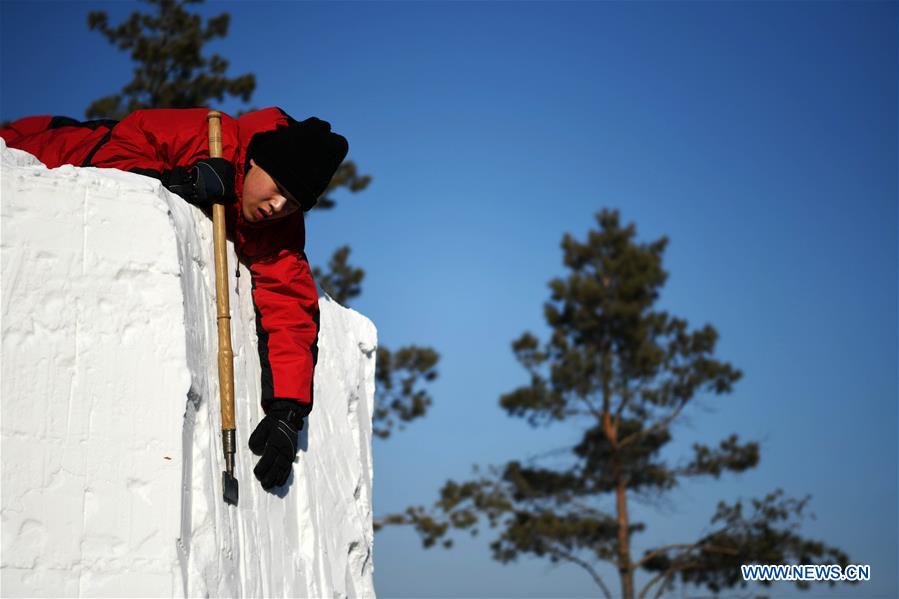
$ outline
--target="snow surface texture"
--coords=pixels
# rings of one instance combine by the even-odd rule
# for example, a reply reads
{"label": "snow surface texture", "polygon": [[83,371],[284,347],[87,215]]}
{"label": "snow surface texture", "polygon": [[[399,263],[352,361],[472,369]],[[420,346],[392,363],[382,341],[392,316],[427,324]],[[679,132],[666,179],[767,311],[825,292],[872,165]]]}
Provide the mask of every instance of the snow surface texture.
{"label": "snow surface texture", "polygon": [[226,506],[222,499],[222,469],[211,222],[198,210],[168,192],[153,179],[109,169],[64,167],[48,170],[30,154],[7,148],[1,139],[2,214],[2,532],[0,583],[4,596],[145,596],[308,597],[373,596],[371,423],[377,331],[368,319],[323,295],[315,391],[316,405],[300,438],[300,451],[287,485],[274,494],[263,491],[251,472],[257,459],[245,446],[260,417],[260,372],[249,273],[242,264],[236,278],[234,249],[229,242],[229,258],[238,446],[236,475],[240,483],[239,507]]}

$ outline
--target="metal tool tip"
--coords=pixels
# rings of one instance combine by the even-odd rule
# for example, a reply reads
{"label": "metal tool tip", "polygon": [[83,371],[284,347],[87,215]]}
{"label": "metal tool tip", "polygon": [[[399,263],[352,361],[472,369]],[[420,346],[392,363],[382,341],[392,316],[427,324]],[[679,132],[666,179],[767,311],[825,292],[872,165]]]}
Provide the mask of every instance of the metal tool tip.
{"label": "metal tool tip", "polygon": [[237,506],[238,502],[238,483],[237,479],[226,471],[223,471],[222,482],[223,494],[223,498],[226,503]]}

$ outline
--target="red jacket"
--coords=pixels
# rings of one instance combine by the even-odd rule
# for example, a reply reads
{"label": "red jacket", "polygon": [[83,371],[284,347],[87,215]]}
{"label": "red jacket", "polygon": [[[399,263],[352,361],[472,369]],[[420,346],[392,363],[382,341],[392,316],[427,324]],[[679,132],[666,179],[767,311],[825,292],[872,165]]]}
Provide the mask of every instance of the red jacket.
{"label": "red jacket", "polygon": [[[293,399],[311,411],[313,397],[313,372],[317,354],[318,298],[304,250],[305,234],[303,213],[299,211],[281,219],[258,224],[245,221],[241,210],[243,179],[249,167],[246,151],[253,134],[287,126],[288,116],[279,108],[268,108],[242,115],[238,120],[222,113],[223,157],[234,165],[236,173],[234,185],[237,202],[226,205],[226,223],[229,236],[234,242],[240,258],[251,272],[261,370],[263,407],[274,399]],[[190,169],[197,160],[209,157],[207,108],[138,110],[119,122],[108,120],[81,123],[64,117],[37,116],[20,119],[0,131],[8,146],[24,150],[34,155],[50,169],[66,164],[112,168],[153,176],[166,184],[179,169]]]}

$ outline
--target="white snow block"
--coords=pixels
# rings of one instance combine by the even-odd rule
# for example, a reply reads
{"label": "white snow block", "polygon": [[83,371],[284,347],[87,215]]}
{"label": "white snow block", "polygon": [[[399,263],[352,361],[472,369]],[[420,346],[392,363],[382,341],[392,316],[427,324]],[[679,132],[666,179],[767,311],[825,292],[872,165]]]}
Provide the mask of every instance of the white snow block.
{"label": "white snow block", "polygon": [[257,460],[245,446],[260,417],[260,372],[249,271],[229,253],[238,449],[236,471],[240,486],[239,506],[227,506],[222,499],[222,469],[211,223],[199,212],[149,178],[107,169],[64,167],[48,170],[30,154],[7,148],[0,139],[0,244],[2,312],[2,422],[2,478],[0,576],[3,596],[105,597],[368,597],[373,596],[371,423],[377,331],[367,318],[323,296],[314,409],[300,438],[301,448],[289,481],[276,495],[263,491],[251,472]]}

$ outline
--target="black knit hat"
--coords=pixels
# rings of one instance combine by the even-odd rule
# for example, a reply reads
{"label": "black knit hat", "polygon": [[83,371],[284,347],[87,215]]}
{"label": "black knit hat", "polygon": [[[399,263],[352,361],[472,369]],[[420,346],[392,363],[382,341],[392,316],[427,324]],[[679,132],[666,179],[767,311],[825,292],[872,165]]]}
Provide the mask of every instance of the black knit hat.
{"label": "black knit hat", "polygon": [[299,122],[291,119],[287,127],[254,135],[248,147],[247,160],[252,159],[300,202],[304,211],[310,210],[327,187],[336,171],[348,152],[348,143],[344,137],[331,131],[330,123],[314,117]]}

